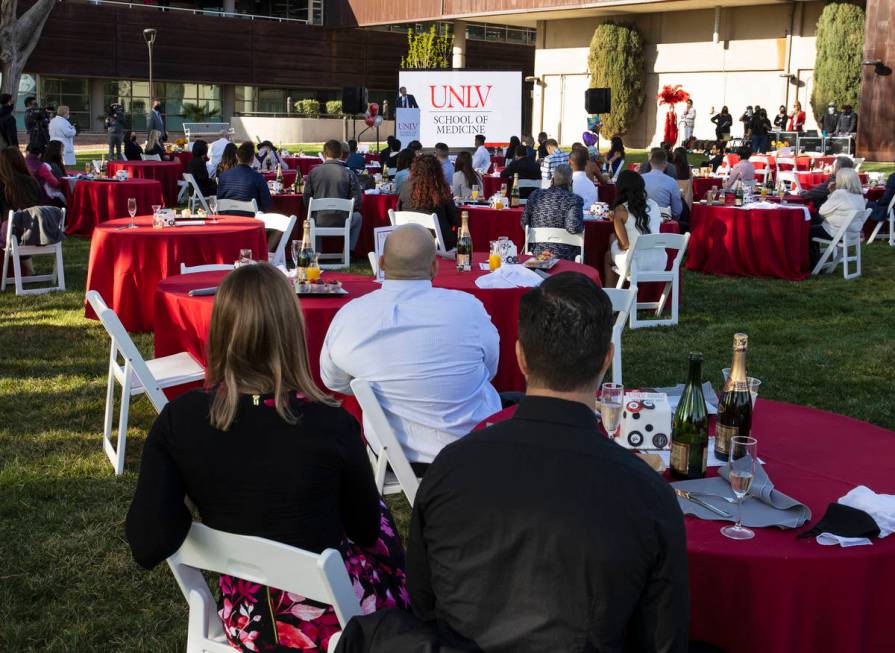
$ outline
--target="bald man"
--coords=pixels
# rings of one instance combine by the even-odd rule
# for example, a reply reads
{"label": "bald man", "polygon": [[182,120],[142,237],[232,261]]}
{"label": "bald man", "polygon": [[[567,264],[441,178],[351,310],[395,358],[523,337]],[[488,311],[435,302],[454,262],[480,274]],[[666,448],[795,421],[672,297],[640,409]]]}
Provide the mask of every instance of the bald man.
{"label": "bald man", "polygon": [[443,447],[469,433],[474,426],[501,408],[500,397],[490,382],[498,369],[499,335],[479,299],[465,292],[432,287],[437,268],[434,239],[428,230],[418,225],[403,225],[388,235],[380,262],[385,278],[382,288],[349,302],[338,312],[330,326],[319,358],[322,382],[333,392],[351,394],[350,382],[357,377],[369,381],[407,457],[420,475]]}

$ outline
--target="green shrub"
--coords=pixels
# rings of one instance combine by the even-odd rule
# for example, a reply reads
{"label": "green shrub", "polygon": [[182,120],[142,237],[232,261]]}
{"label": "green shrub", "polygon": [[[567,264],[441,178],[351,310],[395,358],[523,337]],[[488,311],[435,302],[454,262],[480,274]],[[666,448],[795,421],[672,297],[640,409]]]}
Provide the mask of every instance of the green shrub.
{"label": "green shrub", "polygon": [[325,111],[327,115],[338,116],[342,114],[342,101],[338,100],[332,100],[325,103]]}
{"label": "green shrub", "polygon": [[401,67],[409,69],[445,69],[450,67],[453,42],[453,35],[439,35],[434,24],[427,32],[415,33],[413,29],[408,29],[408,46],[407,55],[401,59]]}
{"label": "green shrub", "polygon": [[296,112],[307,117],[318,117],[320,114],[320,105],[319,101],[310,99],[295,101],[294,105]]}
{"label": "green shrub", "polygon": [[607,137],[618,134],[624,134],[641,111],[645,95],[645,82],[643,44],[643,39],[637,29],[631,26],[609,23],[598,25],[591,40],[588,58],[591,87],[607,87],[611,89],[611,112],[602,116],[603,126],[602,133]]}
{"label": "green shrub", "polygon": [[810,100],[815,117],[819,122],[830,101],[839,107],[845,104],[852,105],[857,112],[859,102],[861,78],[861,64],[863,52],[865,18],[863,8],[853,4],[836,2],[825,6],[817,23],[816,42],[816,56],[813,87]]}

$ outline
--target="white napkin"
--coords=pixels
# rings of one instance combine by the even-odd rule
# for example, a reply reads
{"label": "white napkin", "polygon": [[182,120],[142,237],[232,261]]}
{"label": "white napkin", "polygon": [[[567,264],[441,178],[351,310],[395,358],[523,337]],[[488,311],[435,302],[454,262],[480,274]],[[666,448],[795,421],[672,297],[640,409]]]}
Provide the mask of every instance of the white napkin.
{"label": "white napkin", "polygon": [[375,188],[371,189],[368,189],[364,191],[366,195],[376,195],[380,194],[380,190]]}
{"label": "white napkin", "polygon": [[[863,511],[873,518],[880,530],[879,538],[883,538],[895,531],[895,495],[878,494],[863,485],[855,488],[839,499],[838,503]],[[816,537],[818,543],[824,545],[838,545],[845,547],[873,544],[869,538],[856,538],[842,537],[825,531]]]}
{"label": "white napkin", "polygon": [[205,224],[205,220],[180,220],[180,219],[175,222],[176,226],[196,226]]}
{"label": "white napkin", "polygon": [[749,204],[746,208],[753,209],[775,209],[780,208],[779,204],[772,203],[767,201],[760,201]]}
{"label": "white napkin", "polygon": [[543,279],[537,274],[521,265],[516,264],[510,265],[505,264],[490,274],[484,275],[475,280],[476,286],[483,289],[496,288],[533,287],[539,286]]}

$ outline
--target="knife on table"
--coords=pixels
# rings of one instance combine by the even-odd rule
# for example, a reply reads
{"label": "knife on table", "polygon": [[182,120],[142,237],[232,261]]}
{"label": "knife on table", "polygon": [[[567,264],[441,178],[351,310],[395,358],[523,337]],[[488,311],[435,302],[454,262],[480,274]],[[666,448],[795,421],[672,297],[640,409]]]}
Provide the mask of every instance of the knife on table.
{"label": "knife on table", "polygon": [[720,516],[727,518],[732,518],[731,514],[720,509],[693,495],[688,491],[677,488],[675,488],[675,493],[680,496]]}
{"label": "knife on table", "polygon": [[217,287],[211,287],[207,288],[202,288],[190,290],[188,293],[188,296],[211,296],[216,294]]}

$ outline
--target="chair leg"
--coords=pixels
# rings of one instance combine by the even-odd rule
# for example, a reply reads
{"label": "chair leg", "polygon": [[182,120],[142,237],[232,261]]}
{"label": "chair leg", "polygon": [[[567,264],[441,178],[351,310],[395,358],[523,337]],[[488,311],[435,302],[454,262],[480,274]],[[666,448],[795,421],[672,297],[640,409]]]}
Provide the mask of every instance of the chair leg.
{"label": "chair leg", "polygon": [[113,368],[116,362],[117,352],[114,342],[112,343],[106,393],[106,402],[104,415],[103,432],[103,447],[114,467],[115,465],[114,449],[112,446],[111,439],[114,405],[114,393],[116,381],[113,372]]}
{"label": "chair leg", "polygon": [[12,254],[12,258],[14,274],[14,282],[16,291],[16,295],[20,295],[24,294],[22,277],[21,262],[18,253],[13,248]]}
{"label": "chair leg", "polygon": [[679,318],[680,289],[679,274],[673,277],[672,282],[666,285],[666,290],[670,284],[672,288],[671,308],[672,316],[671,315],[672,324],[677,325]]}
{"label": "chair leg", "polygon": [[661,317],[663,311],[666,303],[669,297],[669,293],[671,286],[671,282],[667,282],[661,294],[655,314],[657,318]]}
{"label": "chair leg", "polygon": [[54,271],[55,283],[55,287],[62,292],[66,290],[62,248],[62,244],[58,243],[56,251],[56,258]]}
{"label": "chair leg", "polygon": [[884,223],[883,221],[879,221],[867,241],[867,244],[871,244],[873,242],[880,231]]}
{"label": "chair leg", "polygon": [[122,385],[122,393],[120,410],[119,415],[118,434],[115,461],[115,475],[122,475],[124,467],[129,411],[131,383],[131,373],[130,364],[126,362],[124,370],[125,379]]}
{"label": "chair leg", "polygon": [[2,281],[0,281],[0,291],[6,292],[8,268],[10,254],[8,250],[4,250],[4,254],[2,270]]}

